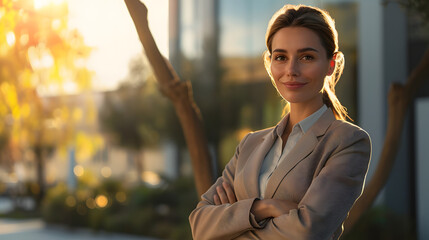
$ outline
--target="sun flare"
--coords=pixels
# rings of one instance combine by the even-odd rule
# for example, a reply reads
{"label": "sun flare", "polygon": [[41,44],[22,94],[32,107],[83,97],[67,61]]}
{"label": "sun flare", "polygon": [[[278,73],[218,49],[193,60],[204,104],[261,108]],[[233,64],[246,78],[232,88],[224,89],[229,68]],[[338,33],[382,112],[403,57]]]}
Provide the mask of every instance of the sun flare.
{"label": "sun flare", "polygon": [[51,4],[58,5],[64,2],[66,0],[32,0],[34,1],[34,5],[35,9],[38,9],[43,8],[43,7]]}

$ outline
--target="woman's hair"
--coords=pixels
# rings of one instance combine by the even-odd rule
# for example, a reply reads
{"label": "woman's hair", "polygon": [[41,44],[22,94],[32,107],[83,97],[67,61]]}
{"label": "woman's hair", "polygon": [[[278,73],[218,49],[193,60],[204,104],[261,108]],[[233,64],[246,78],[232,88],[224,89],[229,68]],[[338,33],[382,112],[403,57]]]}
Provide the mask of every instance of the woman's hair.
{"label": "woman's hair", "polygon": [[272,43],[274,35],[281,29],[287,27],[302,27],[310,29],[318,35],[322,44],[325,49],[327,54],[327,58],[335,61],[335,69],[331,76],[327,76],[324,81],[323,92],[323,102],[332,109],[336,118],[344,120],[349,117],[345,107],[341,105],[335,93],[335,86],[338,81],[339,80],[344,68],[344,55],[338,49],[338,34],[335,28],[335,22],[327,12],[319,8],[301,5],[286,5],[276,12],[271,19],[269,23],[266,35],[266,40],[267,50],[264,55],[264,61],[265,67],[272,80],[274,86],[275,86],[273,77],[270,68],[272,48]]}

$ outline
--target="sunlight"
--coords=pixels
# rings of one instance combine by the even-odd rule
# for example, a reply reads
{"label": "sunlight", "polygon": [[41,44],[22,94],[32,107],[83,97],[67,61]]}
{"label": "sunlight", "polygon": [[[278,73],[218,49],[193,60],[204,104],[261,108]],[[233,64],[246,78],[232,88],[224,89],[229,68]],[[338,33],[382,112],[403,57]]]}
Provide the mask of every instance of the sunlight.
{"label": "sunlight", "polygon": [[111,176],[112,172],[110,167],[106,166],[104,166],[101,170],[101,175],[105,178],[109,178]]}
{"label": "sunlight", "polygon": [[51,54],[43,48],[39,47],[30,47],[28,50],[28,55],[32,68],[35,69],[49,68],[53,66],[54,62],[54,60]]}
{"label": "sunlight", "polygon": [[75,166],[73,170],[74,174],[78,177],[81,177],[84,173],[84,168],[80,165],[76,165],[78,166]]}
{"label": "sunlight", "polygon": [[35,9],[39,9],[51,4],[58,5],[64,2],[64,0],[34,0],[34,7]]}
{"label": "sunlight", "polygon": [[159,175],[157,173],[150,171],[144,171],[141,176],[143,181],[144,181],[149,184],[153,186],[155,186],[161,183],[161,179]]}
{"label": "sunlight", "polygon": [[103,208],[107,206],[108,202],[109,202],[107,197],[103,195],[98,195],[95,200],[96,205],[100,208]]}
{"label": "sunlight", "polygon": [[13,46],[15,43],[15,34],[13,32],[9,32],[6,36],[6,39],[9,46]]}
{"label": "sunlight", "polygon": [[[97,90],[102,90],[115,89],[122,80],[127,77],[130,60],[142,53],[142,46],[138,38],[137,33],[124,1],[112,0],[67,0],[69,13],[68,26],[71,28],[76,28],[82,35],[86,44],[94,49],[88,59],[82,60],[77,64],[84,64],[89,69],[95,73],[92,82],[92,86]],[[148,17],[150,26],[156,42],[162,54],[168,58],[169,54],[168,29],[168,0],[143,0],[149,9]]]}

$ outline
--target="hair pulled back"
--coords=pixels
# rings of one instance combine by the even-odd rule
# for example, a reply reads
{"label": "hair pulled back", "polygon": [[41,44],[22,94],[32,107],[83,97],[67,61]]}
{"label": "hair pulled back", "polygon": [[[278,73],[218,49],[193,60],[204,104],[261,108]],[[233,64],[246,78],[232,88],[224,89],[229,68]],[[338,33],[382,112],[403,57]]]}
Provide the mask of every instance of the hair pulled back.
{"label": "hair pulled back", "polygon": [[264,55],[264,61],[265,67],[273,82],[274,83],[270,67],[271,62],[272,46],[273,37],[280,29],[288,27],[302,27],[310,29],[318,35],[322,45],[325,49],[327,54],[327,58],[335,61],[335,68],[333,74],[325,77],[323,88],[323,102],[330,108],[331,108],[336,118],[344,120],[349,117],[345,108],[339,101],[335,93],[335,87],[341,76],[343,71],[345,62],[343,53],[339,51],[338,44],[338,34],[335,28],[335,22],[327,12],[319,8],[301,5],[285,5],[273,15],[269,23],[266,35],[266,42],[267,50]]}

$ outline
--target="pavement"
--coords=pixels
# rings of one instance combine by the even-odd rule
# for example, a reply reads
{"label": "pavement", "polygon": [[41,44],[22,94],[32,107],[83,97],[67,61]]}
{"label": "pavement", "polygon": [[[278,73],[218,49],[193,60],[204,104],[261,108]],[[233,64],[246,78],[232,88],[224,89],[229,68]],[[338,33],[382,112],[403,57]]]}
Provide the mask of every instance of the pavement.
{"label": "pavement", "polygon": [[0,240],[76,240],[74,239],[84,240],[153,240],[157,239],[130,235],[105,232],[95,232],[91,230],[83,229],[70,229],[65,227],[59,226],[48,225],[41,220],[40,219],[24,220],[0,219]]}

